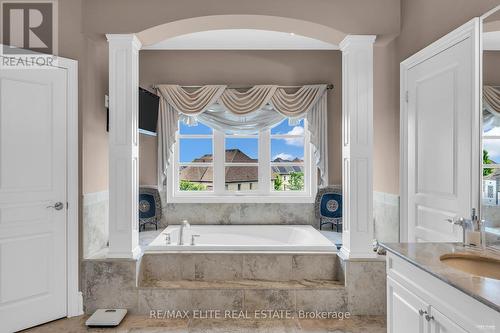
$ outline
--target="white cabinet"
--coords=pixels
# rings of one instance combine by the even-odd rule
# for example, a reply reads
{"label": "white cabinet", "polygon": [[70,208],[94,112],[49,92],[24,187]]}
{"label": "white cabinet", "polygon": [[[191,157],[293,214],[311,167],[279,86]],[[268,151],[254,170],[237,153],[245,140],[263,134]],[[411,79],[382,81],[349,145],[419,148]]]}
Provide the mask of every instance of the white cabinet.
{"label": "white cabinet", "polygon": [[418,267],[391,253],[387,254],[387,323],[388,333],[500,333],[500,313],[495,310]]}
{"label": "white cabinet", "polygon": [[388,276],[387,281],[388,305],[387,303],[388,318],[387,322],[388,328],[388,333],[396,333],[400,332],[411,333],[422,333],[426,332],[425,327],[427,323],[425,320],[423,315],[429,313],[430,309],[430,306],[414,294],[390,278]]}
{"label": "white cabinet", "polygon": [[468,332],[459,326],[450,319],[440,312],[434,308],[432,308],[430,318],[431,329],[431,333],[466,333]]}

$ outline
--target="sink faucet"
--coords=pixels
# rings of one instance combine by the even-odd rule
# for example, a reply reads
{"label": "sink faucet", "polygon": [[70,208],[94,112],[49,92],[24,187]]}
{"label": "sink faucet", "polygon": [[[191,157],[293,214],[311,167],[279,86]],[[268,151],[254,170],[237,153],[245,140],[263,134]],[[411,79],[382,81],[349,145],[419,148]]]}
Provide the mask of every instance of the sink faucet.
{"label": "sink faucet", "polygon": [[190,225],[187,220],[183,220],[180,226],[179,232],[179,236],[178,245],[184,245],[183,236],[184,228],[189,228],[190,226]]}
{"label": "sink faucet", "polygon": [[[472,208],[471,218],[467,219],[462,217],[457,219],[445,219],[449,222],[455,225],[458,225],[462,227],[462,246],[471,245],[475,245],[479,247],[483,247],[482,231],[482,227],[483,221],[480,221],[476,213],[476,209]],[[466,236],[467,230],[475,232],[479,232],[479,244],[470,244],[471,242],[467,240]]]}
{"label": "sink faucet", "polygon": [[455,225],[462,227],[462,246],[465,246],[466,244],[466,230],[470,228],[472,231],[473,229],[473,224],[471,219],[466,219],[462,217],[455,220],[453,219],[445,219],[449,222]]}

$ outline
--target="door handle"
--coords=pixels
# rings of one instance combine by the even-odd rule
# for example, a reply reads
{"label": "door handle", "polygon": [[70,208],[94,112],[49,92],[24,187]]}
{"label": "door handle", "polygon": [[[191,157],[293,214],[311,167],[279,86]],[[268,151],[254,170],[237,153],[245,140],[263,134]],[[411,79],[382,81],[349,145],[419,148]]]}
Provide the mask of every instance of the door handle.
{"label": "door handle", "polygon": [[48,206],[45,208],[52,208],[56,210],[62,210],[64,206],[65,205],[61,202],[57,202],[52,206]]}

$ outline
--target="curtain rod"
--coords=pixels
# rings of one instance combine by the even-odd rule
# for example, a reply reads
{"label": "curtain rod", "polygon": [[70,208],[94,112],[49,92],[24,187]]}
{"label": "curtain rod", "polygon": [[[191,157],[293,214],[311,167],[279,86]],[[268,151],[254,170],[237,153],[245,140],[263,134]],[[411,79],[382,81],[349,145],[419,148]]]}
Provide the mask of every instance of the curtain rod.
{"label": "curtain rod", "polygon": [[[227,86],[227,89],[249,89],[253,87],[254,86]],[[303,86],[282,86],[278,85],[279,88],[300,88]],[[334,85],[330,83],[329,85],[328,83],[326,89],[328,90],[332,90],[334,89]],[[200,88],[204,86],[202,86],[180,86],[183,88]],[[158,85],[154,84],[156,85],[152,85],[153,88],[157,88]]]}

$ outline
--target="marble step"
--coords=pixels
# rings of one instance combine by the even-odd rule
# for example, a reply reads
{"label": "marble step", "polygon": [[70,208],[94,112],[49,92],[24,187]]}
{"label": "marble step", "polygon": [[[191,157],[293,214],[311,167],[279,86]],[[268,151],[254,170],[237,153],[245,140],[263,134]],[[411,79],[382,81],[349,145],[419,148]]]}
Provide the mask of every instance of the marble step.
{"label": "marble step", "polygon": [[302,254],[290,253],[147,253],[142,256],[140,267],[140,280],[174,281],[185,280],[210,281],[255,280],[280,281],[315,280],[338,280],[339,268],[339,260],[336,253],[306,253]]}
{"label": "marble step", "polygon": [[172,281],[146,280],[138,289],[138,312],[142,314],[149,314],[153,311],[208,311],[217,310],[222,312],[231,311],[245,311],[252,315],[257,311],[261,312],[286,310],[292,313],[315,311],[346,312],[346,290],[339,281],[325,280],[275,281],[249,280],[211,281],[190,281],[186,280]]}
{"label": "marble step", "polygon": [[330,280],[308,280],[286,281],[248,280],[211,281],[202,281],[184,280],[174,281],[152,280],[143,280],[139,286],[139,288],[146,289],[191,289],[195,290],[212,289],[343,289],[344,285],[340,281]]}

